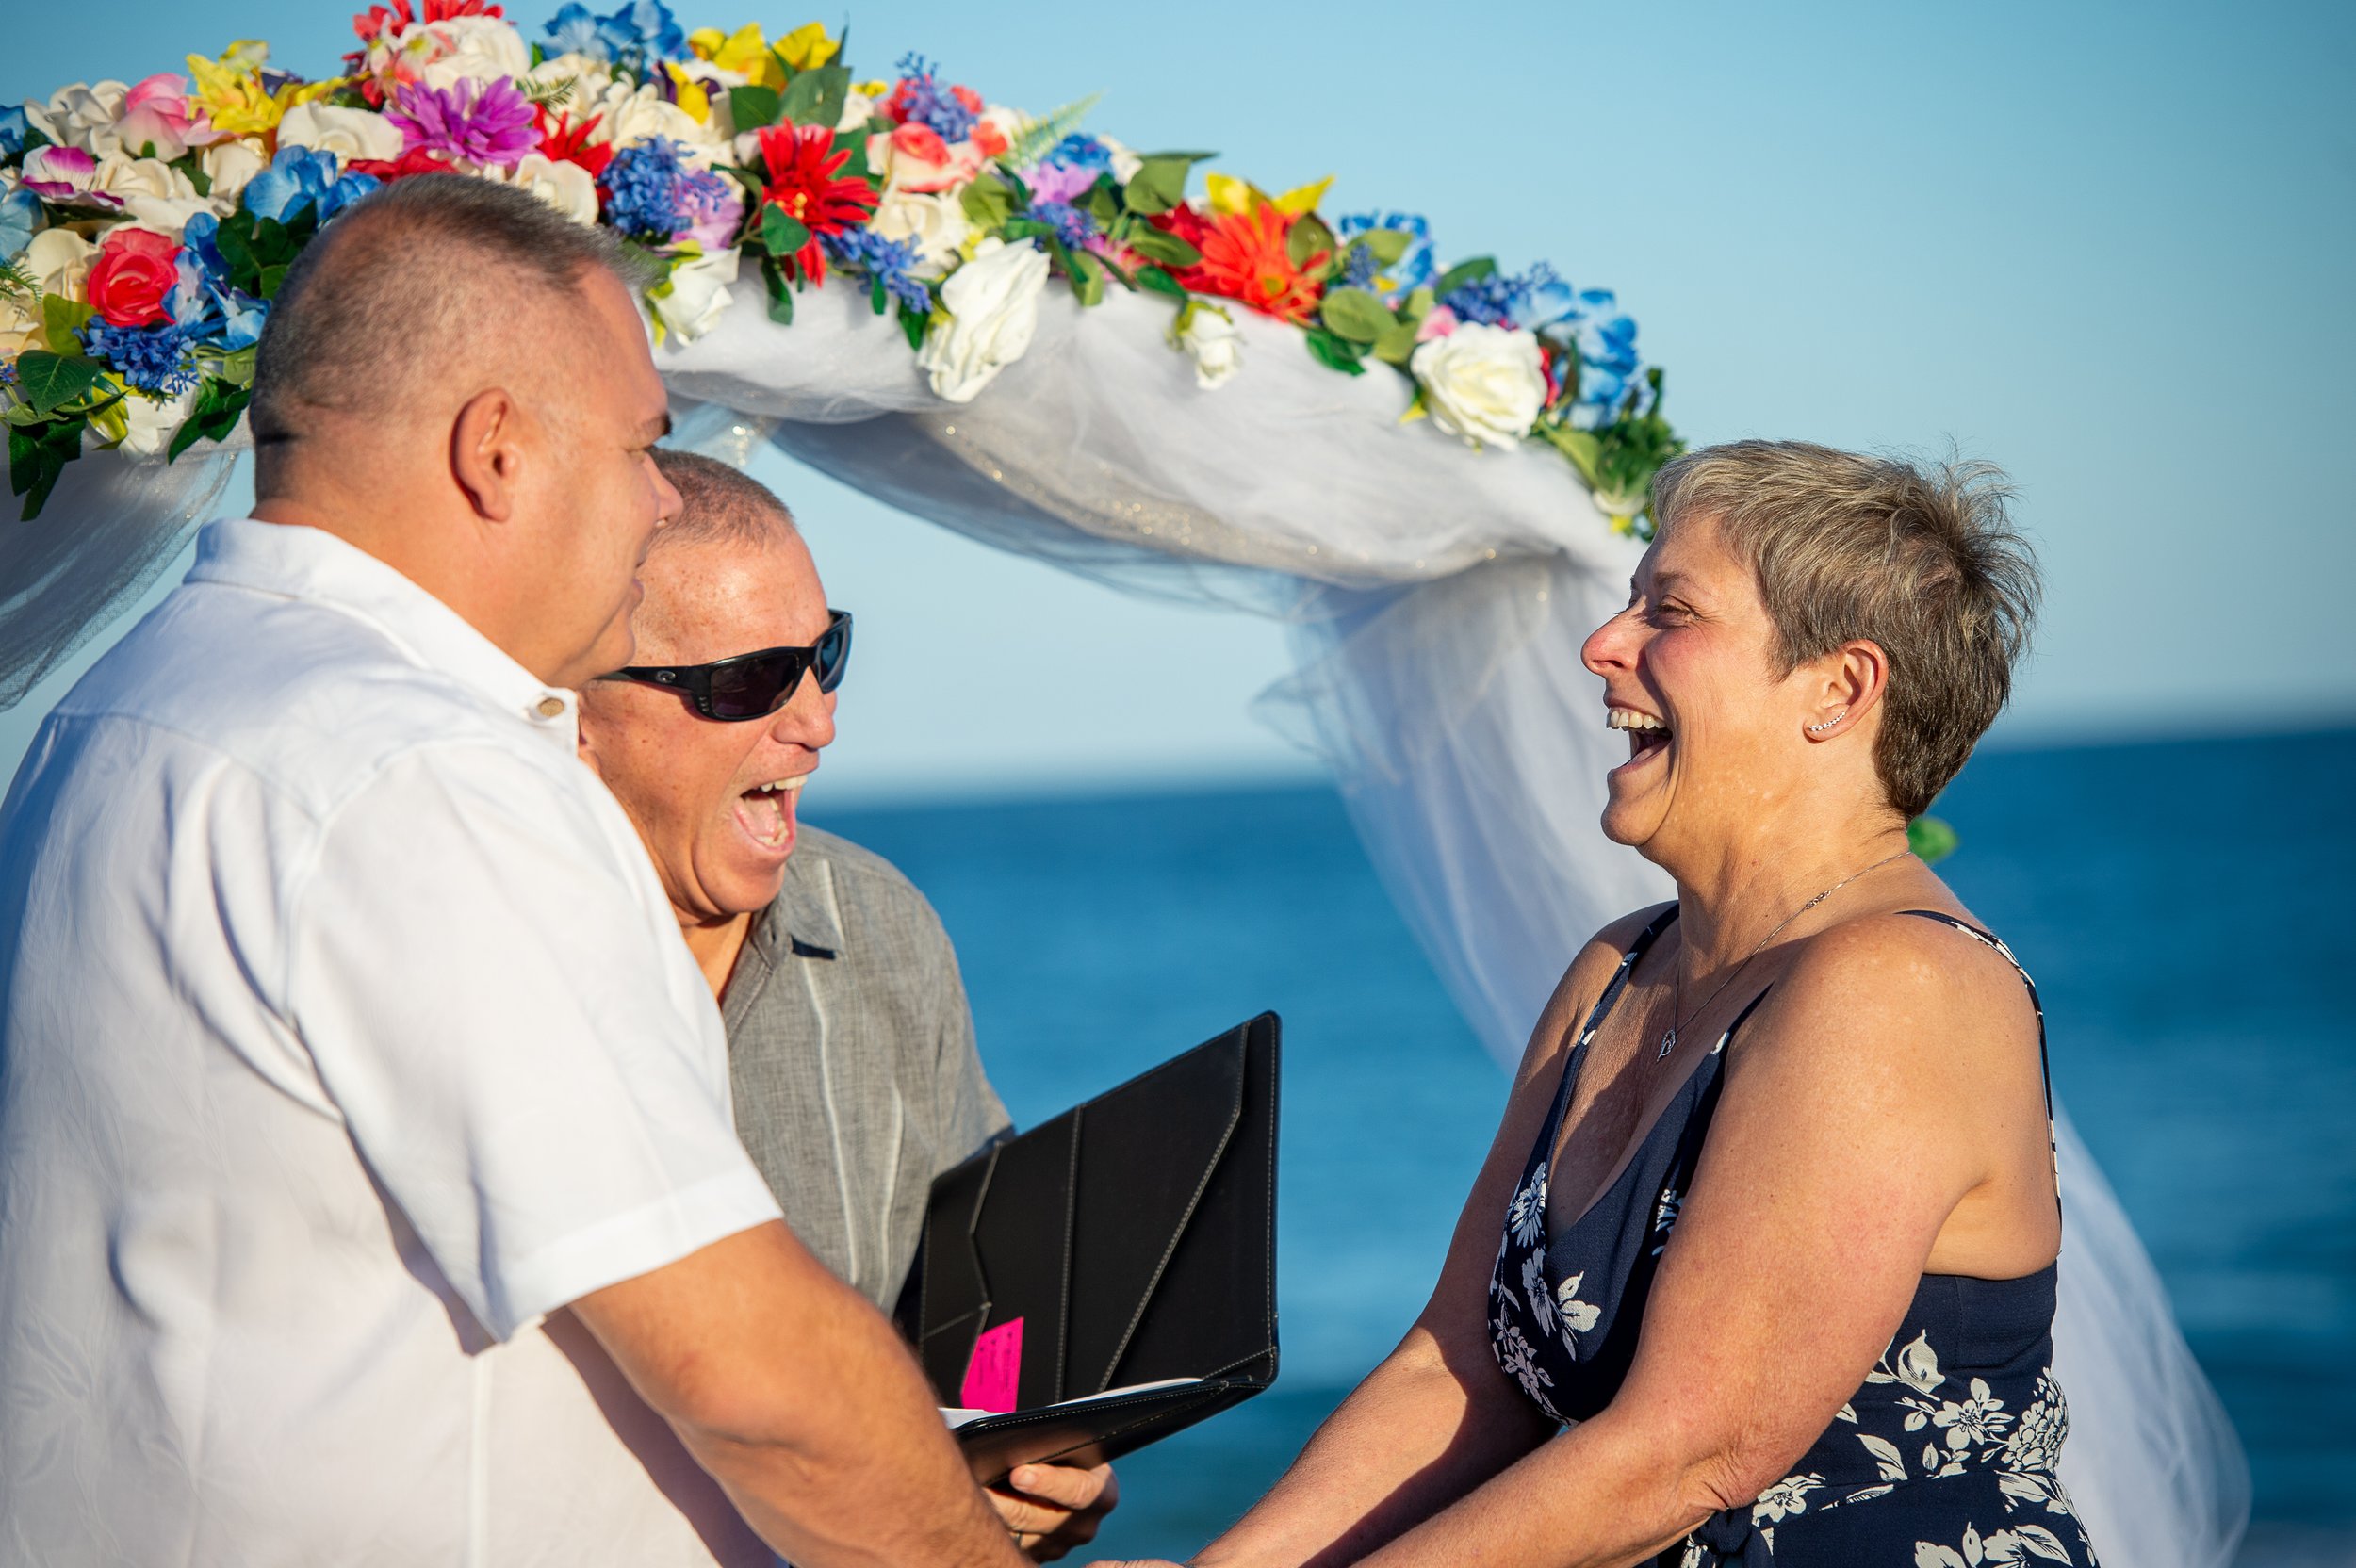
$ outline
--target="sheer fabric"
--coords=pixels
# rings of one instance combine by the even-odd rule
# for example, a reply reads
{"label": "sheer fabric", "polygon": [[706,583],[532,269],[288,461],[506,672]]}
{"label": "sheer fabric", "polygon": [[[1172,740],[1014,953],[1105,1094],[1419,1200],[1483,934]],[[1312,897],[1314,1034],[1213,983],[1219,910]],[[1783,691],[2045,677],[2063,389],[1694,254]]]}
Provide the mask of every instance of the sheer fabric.
{"label": "sheer fabric", "polygon": [[[1669,891],[1658,871],[1596,832],[1604,769],[1615,759],[1578,652],[1584,634],[1620,604],[1639,547],[1614,535],[1561,457],[1545,449],[1471,451],[1405,414],[1408,388],[1383,368],[1348,378],[1312,361],[1296,332],[1237,309],[1243,372],[1211,392],[1166,340],[1169,303],[1118,293],[1085,314],[1062,290],[1042,298],[1032,347],[973,402],[955,406],[934,397],[895,326],[843,282],[799,298],[792,328],[769,323],[758,283],[744,282],[720,331],[657,350],[688,443],[742,464],[762,442],[912,514],[1134,592],[1220,604],[1281,618],[1295,629],[1297,671],[1261,699],[1262,715],[1328,760],[1372,860],[1450,992],[1493,1054],[1511,1063],[1575,946],[1607,920]],[[2060,1469],[2106,1556],[2150,1568],[2224,1568],[2247,1521],[2250,1482],[2239,1445],[2176,1326],[2158,1278],[2119,1203],[2064,1117],[2060,1163],[2067,1226],[2055,1367],[2074,1414]],[[167,563],[208,498],[202,482],[106,456],[74,464],[45,515],[0,550],[0,701],[12,701]]]}

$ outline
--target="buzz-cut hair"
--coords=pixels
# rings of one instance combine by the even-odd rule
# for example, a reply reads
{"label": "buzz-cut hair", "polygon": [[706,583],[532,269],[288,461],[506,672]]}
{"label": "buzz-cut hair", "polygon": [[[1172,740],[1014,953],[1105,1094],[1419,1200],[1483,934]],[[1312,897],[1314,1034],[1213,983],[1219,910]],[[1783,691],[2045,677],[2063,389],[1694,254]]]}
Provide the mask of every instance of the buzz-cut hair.
{"label": "buzz-cut hair", "polygon": [[1747,440],[1698,450],[1665,465],[1652,483],[1652,509],[1663,535],[1695,522],[1714,523],[1728,548],[1752,569],[1775,634],[1783,674],[1854,639],[1874,642],[1890,662],[1874,765],[1891,805],[1908,818],[1921,814],[1957,773],[2009,698],[2015,669],[2028,645],[2042,590],[2034,553],[2007,517],[2012,490],[2002,469],[1980,461],[1922,464],[1796,442]]}
{"label": "buzz-cut hair", "polygon": [[576,297],[587,273],[601,269],[635,293],[653,279],[648,264],[630,255],[604,230],[578,223],[526,190],[492,181],[452,174],[427,174],[399,180],[355,203],[333,220],[294,259],[273,299],[256,351],[250,426],[256,452],[256,490],[269,496],[273,453],[306,434],[306,409],[351,415],[384,407],[424,383],[459,345],[483,333],[485,320],[514,312],[519,293]]}
{"label": "buzz-cut hair", "polygon": [[766,546],[796,531],[795,520],[787,505],[763,484],[737,467],[707,456],[674,449],[657,448],[652,452],[654,464],[682,498],[679,516],[656,533],[653,548],[660,549],[686,545],[727,544]]}

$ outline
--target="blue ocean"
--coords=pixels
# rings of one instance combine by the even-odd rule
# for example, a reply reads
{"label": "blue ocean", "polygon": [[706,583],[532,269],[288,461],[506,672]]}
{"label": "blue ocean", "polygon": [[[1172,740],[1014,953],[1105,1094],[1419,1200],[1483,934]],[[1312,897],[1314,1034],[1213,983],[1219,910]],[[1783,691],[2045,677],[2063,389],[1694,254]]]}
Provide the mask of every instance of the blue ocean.
{"label": "blue ocean", "polygon": [[[2055,1084],[2165,1275],[2187,1336],[2239,1428],[2254,1471],[2256,1523],[2246,1564],[2356,1564],[2356,899],[2355,730],[2316,735],[1989,753],[1975,760],[1938,807],[1962,841],[1944,871],[1971,906],[2008,939],[2039,980],[2051,1021]],[[1506,1080],[1460,1019],[1380,886],[1333,792],[1301,789],[811,813],[898,863],[931,897],[957,943],[988,1067],[1019,1123],[1039,1120],[1267,1007],[1285,1020],[1279,1248],[1284,1373],[1272,1393],[1122,1462],[1123,1504],[1099,1542],[1104,1556],[1184,1555],[1254,1500],[1352,1382],[1395,1343],[1420,1306],[1502,1103]]]}

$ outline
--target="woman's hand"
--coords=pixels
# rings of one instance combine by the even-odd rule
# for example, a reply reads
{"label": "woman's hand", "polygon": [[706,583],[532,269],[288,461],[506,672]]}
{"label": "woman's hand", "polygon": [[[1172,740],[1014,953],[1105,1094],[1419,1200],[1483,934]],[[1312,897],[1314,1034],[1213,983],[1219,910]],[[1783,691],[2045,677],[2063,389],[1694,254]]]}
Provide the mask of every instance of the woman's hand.
{"label": "woman's hand", "polygon": [[1038,1463],[1017,1466],[1004,1482],[985,1493],[1022,1549],[1039,1562],[1052,1561],[1093,1539],[1104,1517],[1118,1504],[1118,1483],[1108,1463],[1088,1467],[1058,1463]]}

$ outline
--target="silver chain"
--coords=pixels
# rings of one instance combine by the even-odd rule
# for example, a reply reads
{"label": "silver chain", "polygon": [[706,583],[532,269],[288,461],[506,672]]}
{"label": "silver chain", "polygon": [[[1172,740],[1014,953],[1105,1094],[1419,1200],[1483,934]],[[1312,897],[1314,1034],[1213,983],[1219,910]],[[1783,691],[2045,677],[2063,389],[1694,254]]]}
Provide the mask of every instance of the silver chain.
{"label": "silver chain", "polygon": [[[1796,919],[1821,905],[1836,891],[1864,875],[1911,852],[1910,844],[1839,880],[1796,907],[1765,935],[1710,993],[1687,1022],[1706,1010],[1759,953]],[[1674,1051],[1679,1039],[1683,976],[1681,964],[1675,976],[1672,1023],[1661,1037],[1656,1059],[1665,1059]]]}

